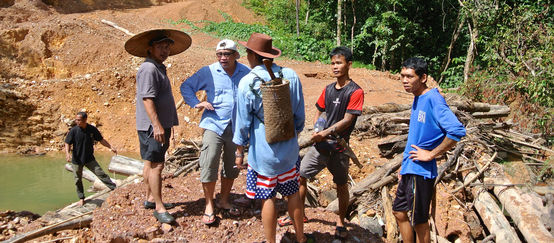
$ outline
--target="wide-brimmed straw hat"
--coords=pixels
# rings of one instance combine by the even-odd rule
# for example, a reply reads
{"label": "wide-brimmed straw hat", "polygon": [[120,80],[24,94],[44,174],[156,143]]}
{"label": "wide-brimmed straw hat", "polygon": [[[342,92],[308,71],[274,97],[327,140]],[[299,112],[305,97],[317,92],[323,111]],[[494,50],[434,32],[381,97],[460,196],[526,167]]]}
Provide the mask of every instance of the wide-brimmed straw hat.
{"label": "wide-brimmed straw hat", "polygon": [[272,46],[272,38],[268,35],[260,33],[253,33],[247,42],[239,41],[240,44],[244,46],[248,49],[254,52],[263,57],[271,58],[275,58],[281,56],[281,50]]}
{"label": "wide-brimmed straw hat", "polygon": [[125,42],[125,50],[132,55],[140,57],[147,57],[148,53],[147,52],[148,47],[155,43],[166,41],[169,41],[173,43],[170,47],[170,56],[178,54],[184,51],[190,47],[192,41],[190,36],[184,32],[178,30],[170,29],[153,29],[135,35]]}

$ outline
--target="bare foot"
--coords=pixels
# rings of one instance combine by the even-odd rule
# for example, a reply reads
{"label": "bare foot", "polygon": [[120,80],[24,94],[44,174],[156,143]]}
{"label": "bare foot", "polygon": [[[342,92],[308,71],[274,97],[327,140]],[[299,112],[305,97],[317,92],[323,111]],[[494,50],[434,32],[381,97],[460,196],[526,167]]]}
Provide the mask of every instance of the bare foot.
{"label": "bare foot", "polygon": [[80,199],[77,203],[77,206],[83,206],[85,202],[85,200],[84,199]]}

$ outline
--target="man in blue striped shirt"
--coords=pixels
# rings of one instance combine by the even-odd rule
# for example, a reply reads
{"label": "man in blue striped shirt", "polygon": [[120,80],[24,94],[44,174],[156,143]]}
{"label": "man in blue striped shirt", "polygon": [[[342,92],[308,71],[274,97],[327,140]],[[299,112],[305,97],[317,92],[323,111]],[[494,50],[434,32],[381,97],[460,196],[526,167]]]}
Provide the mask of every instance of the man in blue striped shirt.
{"label": "man in blue striped shirt", "polygon": [[[236,95],[239,81],[251,70],[246,66],[236,61],[240,58],[235,41],[224,39],[216,45],[216,55],[218,62],[203,67],[182,83],[180,89],[185,102],[190,106],[204,111],[199,126],[204,129],[202,145],[199,161],[201,172],[200,176],[206,201],[206,206],[202,222],[208,225],[214,223],[216,219],[214,214],[215,204],[213,199],[218,173],[220,159],[223,158],[223,168],[221,172],[221,199],[217,206],[231,215],[235,216],[241,213],[229,202],[229,196],[234,180],[240,172],[235,166],[235,155],[236,145],[232,142],[234,124],[236,113]],[[201,90],[205,90],[207,97],[207,101],[199,101],[195,94]]]}

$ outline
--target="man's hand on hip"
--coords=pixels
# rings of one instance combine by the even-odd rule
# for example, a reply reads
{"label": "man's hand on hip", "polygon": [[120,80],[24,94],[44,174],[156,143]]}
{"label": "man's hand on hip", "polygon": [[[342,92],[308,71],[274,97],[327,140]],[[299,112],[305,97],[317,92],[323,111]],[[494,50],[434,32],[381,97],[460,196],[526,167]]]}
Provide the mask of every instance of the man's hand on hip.
{"label": "man's hand on hip", "polygon": [[200,109],[214,110],[214,107],[209,102],[205,101],[199,103],[194,107]]}

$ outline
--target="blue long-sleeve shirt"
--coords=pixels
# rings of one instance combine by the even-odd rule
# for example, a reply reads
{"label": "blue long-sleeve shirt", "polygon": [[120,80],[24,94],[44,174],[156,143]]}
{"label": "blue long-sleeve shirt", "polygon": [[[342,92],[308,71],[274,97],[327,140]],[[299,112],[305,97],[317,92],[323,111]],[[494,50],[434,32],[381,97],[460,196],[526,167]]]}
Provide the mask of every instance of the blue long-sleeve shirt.
{"label": "blue long-sleeve shirt", "polygon": [[[233,142],[238,145],[245,146],[250,143],[248,158],[248,163],[258,174],[266,176],[273,177],[283,173],[293,168],[298,159],[299,148],[296,135],[290,140],[268,144],[265,135],[265,127],[259,118],[263,119],[264,115],[263,111],[260,87],[261,81],[256,79],[254,73],[266,81],[270,81],[270,77],[264,66],[260,65],[253,68],[251,72],[242,79],[238,87],[237,108],[237,114]],[[291,103],[294,120],[295,131],[298,133],[303,130],[305,121],[304,100],[300,81],[296,73],[292,70],[284,67],[282,71],[284,78],[290,81],[290,91]],[[279,77],[278,73],[281,68],[273,63],[272,70]]]}
{"label": "blue long-sleeve shirt", "polygon": [[180,87],[181,93],[186,104],[194,108],[200,102],[196,96],[196,91],[205,90],[207,95],[207,101],[214,107],[214,111],[205,109],[200,122],[199,127],[212,131],[221,136],[226,128],[234,119],[236,113],[235,106],[236,92],[239,82],[245,75],[249,73],[250,69],[246,66],[237,62],[235,71],[230,78],[218,61],[208,66],[203,67],[190,77],[183,82]]}
{"label": "blue long-sleeve shirt", "polygon": [[431,179],[437,177],[437,167],[435,159],[424,162],[410,159],[409,151],[416,150],[410,146],[415,145],[426,150],[432,150],[442,143],[445,136],[453,140],[458,141],[466,135],[466,130],[448,106],[445,100],[436,88],[415,97],[412,107],[409,128],[408,140],[403,155],[403,160],[400,173],[401,175],[408,174],[420,175],[427,179]]}

